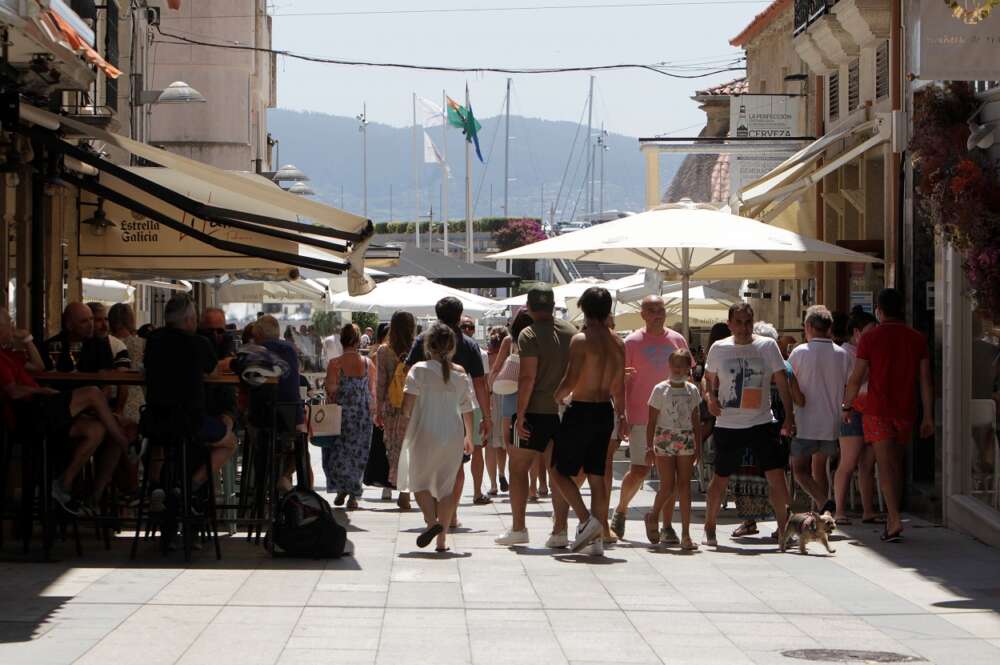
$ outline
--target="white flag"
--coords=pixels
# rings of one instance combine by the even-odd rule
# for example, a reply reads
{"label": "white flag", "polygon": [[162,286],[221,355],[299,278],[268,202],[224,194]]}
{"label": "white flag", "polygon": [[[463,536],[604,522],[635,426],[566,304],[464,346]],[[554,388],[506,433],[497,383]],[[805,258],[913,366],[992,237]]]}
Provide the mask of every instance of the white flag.
{"label": "white flag", "polygon": [[423,127],[432,127],[441,126],[444,122],[444,114],[442,108],[431,101],[417,95],[417,119]]}
{"label": "white flag", "polygon": [[424,131],[424,159],[425,163],[444,165],[448,177],[450,177],[450,170],[440,152],[428,134]]}

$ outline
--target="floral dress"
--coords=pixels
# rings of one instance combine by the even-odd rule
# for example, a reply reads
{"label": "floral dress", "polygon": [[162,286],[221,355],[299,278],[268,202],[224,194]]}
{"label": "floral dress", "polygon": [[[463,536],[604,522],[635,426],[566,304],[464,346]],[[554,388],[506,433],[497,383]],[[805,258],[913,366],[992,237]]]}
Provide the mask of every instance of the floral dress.
{"label": "floral dress", "polygon": [[384,442],[389,464],[389,481],[393,486],[397,486],[397,476],[401,449],[409,420],[404,413],[401,407],[394,407],[389,400],[389,388],[398,365],[402,361],[388,345],[383,345],[378,349],[376,362],[377,376],[377,386],[376,393],[383,422]]}
{"label": "floral dress", "polygon": [[371,414],[368,366],[369,360],[365,358],[365,371],[361,377],[346,376],[341,368],[339,375],[339,385],[334,402],[342,406],[341,432],[333,445],[322,449],[322,462],[327,481],[327,491],[331,493],[346,493],[356,498],[362,497],[362,481],[369,455],[373,430]]}

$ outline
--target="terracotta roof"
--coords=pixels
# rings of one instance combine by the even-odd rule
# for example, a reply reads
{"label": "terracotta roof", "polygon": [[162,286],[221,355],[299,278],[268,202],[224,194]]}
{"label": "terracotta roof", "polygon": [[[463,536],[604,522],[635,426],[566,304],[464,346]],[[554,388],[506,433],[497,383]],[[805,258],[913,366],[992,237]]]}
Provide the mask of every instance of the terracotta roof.
{"label": "terracotta roof", "polygon": [[756,16],[753,20],[743,31],[729,41],[732,46],[743,46],[752,39],[763,31],[781,12],[792,5],[792,0],[774,0],[774,2],[761,13]]}
{"label": "terracotta roof", "polygon": [[743,94],[748,93],[749,87],[746,78],[740,78],[705,89],[696,91],[696,96],[725,96]]}

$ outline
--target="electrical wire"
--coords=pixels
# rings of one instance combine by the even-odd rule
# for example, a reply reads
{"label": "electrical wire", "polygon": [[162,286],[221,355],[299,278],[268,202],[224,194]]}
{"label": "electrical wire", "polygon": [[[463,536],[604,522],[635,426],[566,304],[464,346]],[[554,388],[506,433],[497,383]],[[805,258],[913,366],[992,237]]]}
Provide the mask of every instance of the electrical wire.
{"label": "electrical wire", "polygon": [[[552,5],[501,7],[469,7],[406,9],[379,9],[301,12],[275,12],[269,15],[276,18],[315,17],[387,16],[400,15],[469,14],[591,10],[659,8],[740,5],[766,5],[768,0],[674,0],[669,1]],[[184,19],[251,18],[255,15],[239,14],[227,14],[223,15],[191,16]]]}
{"label": "electrical wire", "polygon": [[237,44],[226,44],[214,43],[164,31],[157,25],[156,32],[161,36],[180,41],[174,42],[156,39],[154,43],[178,45],[193,45],[216,48],[266,53],[309,62],[348,66],[357,66],[429,71],[465,73],[547,74],[638,69],[654,72],[671,78],[684,79],[694,79],[703,78],[730,71],[742,71],[746,68],[731,66],[739,64],[739,60],[735,60],[726,67],[691,75],[670,72],[655,64],[624,63],[611,65],[535,68],[475,67],[442,66],[340,59],[306,55],[290,51]]}

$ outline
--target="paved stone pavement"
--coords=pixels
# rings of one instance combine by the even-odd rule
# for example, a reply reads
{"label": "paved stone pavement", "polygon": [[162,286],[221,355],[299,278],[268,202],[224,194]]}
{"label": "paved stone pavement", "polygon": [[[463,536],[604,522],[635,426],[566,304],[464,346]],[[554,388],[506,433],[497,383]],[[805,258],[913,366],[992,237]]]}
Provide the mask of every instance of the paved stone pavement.
{"label": "paved stone pavement", "polygon": [[[726,664],[805,662],[781,654],[797,649],[845,649],[893,652],[936,663],[1000,664],[1000,552],[966,537],[911,518],[905,545],[881,545],[874,527],[851,526],[837,536],[835,555],[828,556],[815,544],[809,556],[778,552],[773,541],[753,538],[730,542],[733,520],[720,526],[720,550],[683,554],[676,549],[652,549],[644,542],[639,510],[631,513],[626,542],[608,549],[603,559],[543,550],[550,503],[528,505],[532,546],[518,550],[496,547],[491,540],[510,519],[506,499],[485,507],[464,504],[450,557],[418,550],[413,542],[422,522],[418,511],[403,514],[371,489],[350,522],[356,556],[327,562],[269,559],[242,538],[224,540],[224,560],[217,563],[208,548],[186,567],[178,553],[163,559],[150,543],[130,563],[124,541],[108,552],[87,532],[83,559],[61,544],[56,563],[15,562],[12,549],[0,561],[0,665],[113,664],[306,665],[500,663],[504,664],[669,663]],[[634,505],[649,506],[653,493],[643,490]],[[697,504],[695,522],[703,520],[702,504]]]}

